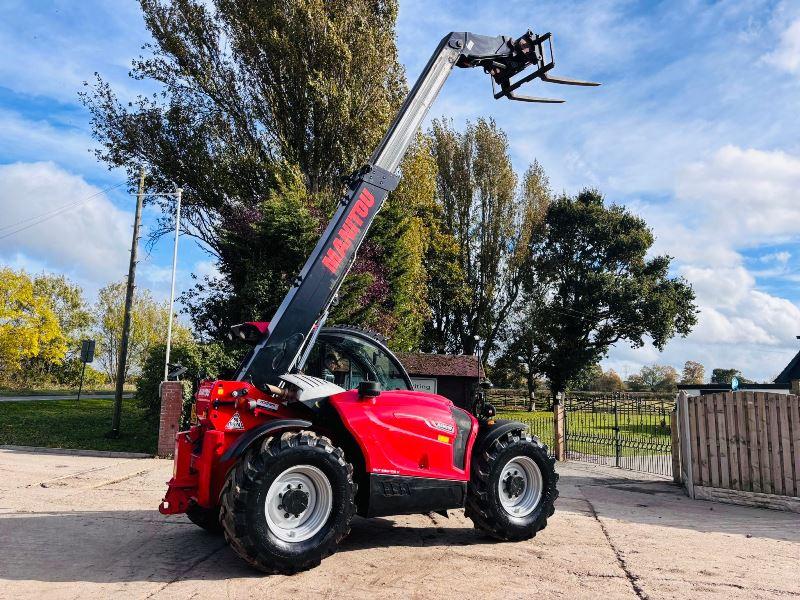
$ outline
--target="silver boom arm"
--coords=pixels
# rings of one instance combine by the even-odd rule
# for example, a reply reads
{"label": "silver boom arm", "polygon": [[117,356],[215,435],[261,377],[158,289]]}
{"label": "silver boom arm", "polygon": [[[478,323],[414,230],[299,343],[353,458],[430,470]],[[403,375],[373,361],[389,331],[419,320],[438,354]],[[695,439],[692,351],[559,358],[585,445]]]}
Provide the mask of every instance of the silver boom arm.
{"label": "silver boom arm", "polygon": [[[383,202],[399,181],[395,173],[423,120],[454,67],[482,67],[500,89],[494,96],[533,102],[553,102],[553,100],[516,95],[514,90],[532,79],[575,85],[598,85],[593,83],[554,78],[547,74],[554,65],[550,33],[540,36],[529,31],[519,38],[482,36],[464,32],[450,33],[442,39],[368,163],[350,177],[346,194],[294,283],[270,322],[269,329],[244,362],[237,378],[251,380],[256,386],[278,385],[280,376],[303,366],[342,282],[355,261],[357,251]],[[533,71],[515,82],[510,80],[530,66],[534,67]]]}

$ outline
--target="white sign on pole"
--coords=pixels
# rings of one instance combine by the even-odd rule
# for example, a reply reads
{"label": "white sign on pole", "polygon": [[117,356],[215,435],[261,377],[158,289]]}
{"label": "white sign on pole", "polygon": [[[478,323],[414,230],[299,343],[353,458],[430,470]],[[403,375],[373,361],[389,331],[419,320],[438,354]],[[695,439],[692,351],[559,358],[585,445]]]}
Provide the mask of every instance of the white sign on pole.
{"label": "white sign on pole", "polygon": [[420,391],[435,394],[437,393],[437,379],[433,378],[411,378],[412,387],[416,391]]}

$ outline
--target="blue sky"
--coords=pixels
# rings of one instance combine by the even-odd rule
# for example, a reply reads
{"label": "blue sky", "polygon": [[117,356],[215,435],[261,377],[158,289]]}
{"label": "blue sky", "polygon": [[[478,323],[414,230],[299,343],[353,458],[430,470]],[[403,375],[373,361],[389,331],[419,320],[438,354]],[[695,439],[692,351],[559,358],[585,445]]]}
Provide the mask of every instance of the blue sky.
{"label": "blue sky", "polygon": [[[708,368],[735,366],[751,377],[766,381],[776,374],[800,346],[800,262],[800,120],[800,0],[717,2],[530,1],[474,2],[402,0],[397,34],[400,56],[410,81],[416,77],[438,40],[449,30],[518,35],[529,29],[554,32],[558,73],[603,82],[602,88],[539,87],[535,93],[567,98],[567,105],[544,106],[491,100],[489,80],[477,70],[456,71],[430,114],[452,117],[457,125],[480,116],[493,116],[509,136],[514,164],[521,171],[535,158],[543,164],[556,191],[574,192],[589,185],[646,218],[657,236],[655,251],[675,256],[674,271],[694,283],[702,313],[696,330],[686,339],[672,341],[662,354],[649,346],[635,351],[620,344],[604,363],[626,376],[646,363],[667,363],[679,368],[686,359],[699,360]],[[124,98],[150,89],[126,77],[130,63],[149,39],[136,3],[128,0],[42,1],[3,0],[0,44],[0,263],[41,271],[65,272],[83,285],[91,298],[98,288],[126,273],[133,203],[122,187],[96,194],[124,181],[122,174],[94,161],[88,116],[76,98],[84,82],[98,70]],[[138,283],[163,299],[168,293],[171,241],[164,239],[144,255]],[[179,288],[189,287],[189,273],[211,273],[213,264],[202,250],[186,238],[181,244]],[[17,232],[13,224],[75,202],[56,217]],[[147,210],[144,227],[152,225],[156,214]]]}

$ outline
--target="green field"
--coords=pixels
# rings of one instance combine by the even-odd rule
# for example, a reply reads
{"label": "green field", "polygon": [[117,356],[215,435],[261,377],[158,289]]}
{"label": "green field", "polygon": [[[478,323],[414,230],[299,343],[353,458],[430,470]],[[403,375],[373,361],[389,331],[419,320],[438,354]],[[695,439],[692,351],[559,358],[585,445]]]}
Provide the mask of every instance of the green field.
{"label": "green field", "polygon": [[157,424],[146,421],[141,410],[129,399],[124,400],[121,423],[121,435],[119,439],[106,439],[105,434],[110,430],[113,410],[113,399],[93,399],[69,400],[45,400],[0,403],[0,445],[41,446],[45,447],[152,453],[156,451],[157,435]]}
{"label": "green field", "polygon": [[[665,415],[663,425],[660,416],[622,413],[618,416],[620,456],[663,454],[671,442],[670,427],[670,414]],[[574,411],[567,414],[567,446],[569,451],[602,456],[614,456],[616,452],[614,441],[614,415],[610,413],[593,413],[581,411]],[[553,413],[544,411],[529,412],[523,411],[504,411],[497,414],[498,418],[518,420],[529,425],[531,432],[552,448],[553,442]]]}

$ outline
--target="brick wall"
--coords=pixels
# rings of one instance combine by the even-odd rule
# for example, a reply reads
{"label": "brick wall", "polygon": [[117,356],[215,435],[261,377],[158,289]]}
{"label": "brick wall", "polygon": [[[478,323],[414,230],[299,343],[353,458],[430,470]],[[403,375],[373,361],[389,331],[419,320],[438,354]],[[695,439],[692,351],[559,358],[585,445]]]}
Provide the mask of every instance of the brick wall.
{"label": "brick wall", "polygon": [[177,381],[170,381],[161,383],[161,407],[159,427],[158,448],[158,456],[163,457],[171,456],[174,452],[175,442],[175,436],[180,422],[182,410],[183,390],[183,386],[181,382]]}

